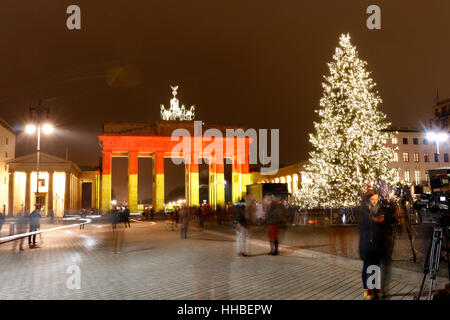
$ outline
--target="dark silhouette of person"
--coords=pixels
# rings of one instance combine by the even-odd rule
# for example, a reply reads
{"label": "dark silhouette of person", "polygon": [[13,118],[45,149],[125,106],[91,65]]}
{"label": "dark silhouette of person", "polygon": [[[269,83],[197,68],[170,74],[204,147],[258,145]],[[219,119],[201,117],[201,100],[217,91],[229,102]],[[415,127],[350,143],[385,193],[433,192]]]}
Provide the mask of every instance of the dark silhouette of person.
{"label": "dark silhouette of person", "polygon": [[126,228],[128,226],[130,228],[131,228],[130,223],[130,211],[128,207],[124,210],[124,222]]}
{"label": "dark silhouette of person", "polygon": [[155,211],[153,207],[150,209],[150,214],[152,222],[154,219]]}
{"label": "dark silhouette of person", "polygon": [[111,218],[112,228],[115,229],[119,220],[119,213],[117,209],[113,209],[111,212]]}
{"label": "dark silhouette of person", "polygon": [[367,299],[377,299],[383,297],[382,288],[368,289],[367,280],[367,271],[370,266],[376,266],[381,269],[381,263],[387,263],[389,256],[389,239],[390,225],[392,224],[393,214],[390,206],[383,203],[379,198],[379,194],[373,190],[369,190],[366,195],[362,203],[360,210],[360,230],[359,251],[360,257],[363,261],[362,275],[362,279],[364,291],[364,297]]}
{"label": "dark silhouette of person", "polygon": [[2,226],[3,226],[5,219],[4,215],[0,212],[0,238],[1,236]]}

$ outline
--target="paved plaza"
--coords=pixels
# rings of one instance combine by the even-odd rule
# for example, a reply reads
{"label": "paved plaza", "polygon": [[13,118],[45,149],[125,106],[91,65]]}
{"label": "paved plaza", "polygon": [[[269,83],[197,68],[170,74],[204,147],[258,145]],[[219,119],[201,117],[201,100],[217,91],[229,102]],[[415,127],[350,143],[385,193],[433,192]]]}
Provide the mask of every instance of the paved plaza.
{"label": "paved plaza", "polygon": [[[91,223],[82,231],[78,227],[43,234],[39,248],[30,249],[27,245],[21,253],[17,242],[0,244],[0,299],[229,299],[340,299],[363,300],[360,276],[361,262],[354,257],[355,228],[345,227],[345,247],[339,244],[339,237],[321,235],[320,229],[304,227],[293,232],[287,230],[282,236],[283,248],[280,256],[267,256],[268,246],[262,227],[254,230],[250,258],[236,256],[234,236],[230,226],[218,226],[210,221],[205,229],[200,229],[194,221],[188,239],[180,239],[178,231],[167,231],[164,221],[152,222],[132,222],[131,227],[114,232],[109,224]],[[409,264],[406,245],[404,250],[400,248],[390,284],[390,299],[412,299],[420,287],[422,262],[414,268],[402,266]],[[81,289],[68,289],[66,284],[71,266],[79,266],[81,273]],[[441,278],[439,286],[445,285]]]}

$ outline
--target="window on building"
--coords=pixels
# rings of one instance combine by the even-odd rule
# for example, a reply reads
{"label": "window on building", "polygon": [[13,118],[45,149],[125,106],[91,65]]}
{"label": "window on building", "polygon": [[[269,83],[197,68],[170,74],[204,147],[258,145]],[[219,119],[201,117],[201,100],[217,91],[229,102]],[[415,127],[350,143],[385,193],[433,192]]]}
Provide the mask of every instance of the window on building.
{"label": "window on building", "polygon": [[8,153],[9,152],[5,151],[5,158],[8,158]]}
{"label": "window on building", "polygon": [[405,170],[404,174],[404,178],[405,182],[411,183],[410,182],[410,172],[409,170]]}
{"label": "window on building", "polygon": [[45,187],[45,179],[39,179],[39,187]]}
{"label": "window on building", "polygon": [[416,169],[415,174],[415,183],[417,186],[420,182],[420,171],[417,171]]}
{"label": "window on building", "polygon": [[419,141],[418,143],[418,138],[413,138],[413,143],[414,145],[418,145]]}
{"label": "window on building", "polygon": [[425,153],[424,156],[424,162],[430,162],[430,157],[429,153]]}
{"label": "window on building", "polygon": [[430,182],[430,177],[428,173],[426,173],[425,177],[426,175],[426,183],[429,184]]}
{"label": "window on building", "polygon": [[434,162],[439,162],[439,155],[436,153],[434,153]]}
{"label": "window on building", "polygon": [[408,138],[403,138],[403,144],[408,144]]}
{"label": "window on building", "polygon": [[397,162],[398,162],[398,153],[396,152],[394,152],[394,160],[392,161]]}
{"label": "window on building", "polygon": [[419,162],[419,153],[415,152],[414,155],[414,162]]}
{"label": "window on building", "polygon": [[444,162],[449,162],[449,157],[448,153],[444,153]]}
{"label": "window on building", "polygon": [[428,141],[425,137],[425,139],[423,139],[423,143],[424,145],[428,145]]}
{"label": "window on building", "polygon": [[409,162],[409,153],[408,152],[404,152],[403,155],[403,161],[405,162]]}
{"label": "window on building", "polygon": [[9,143],[9,141],[7,137],[6,139],[6,145],[10,144]]}
{"label": "window on building", "polygon": [[397,137],[393,137],[392,140],[392,144],[397,144],[398,142],[398,141]]}

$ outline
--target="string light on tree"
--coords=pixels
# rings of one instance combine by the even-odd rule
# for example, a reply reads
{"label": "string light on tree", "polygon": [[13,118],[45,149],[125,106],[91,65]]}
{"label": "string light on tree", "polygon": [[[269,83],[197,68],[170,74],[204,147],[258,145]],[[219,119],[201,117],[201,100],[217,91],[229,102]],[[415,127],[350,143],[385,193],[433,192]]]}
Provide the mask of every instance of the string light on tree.
{"label": "string light on tree", "polygon": [[318,113],[321,122],[314,122],[315,133],[310,134],[310,141],[314,147],[307,165],[302,189],[297,192],[297,200],[304,208],[328,208],[349,207],[357,205],[361,201],[361,196],[369,186],[381,180],[391,185],[395,182],[394,170],[387,167],[394,157],[394,150],[385,146],[383,142],[391,138],[391,134],[384,131],[390,124],[386,121],[386,115],[377,109],[382,100],[375,88],[375,84],[366,68],[367,63],[359,58],[356,47],[351,44],[349,34],[341,36],[332,61],[328,65],[330,74],[324,77],[323,92]]}

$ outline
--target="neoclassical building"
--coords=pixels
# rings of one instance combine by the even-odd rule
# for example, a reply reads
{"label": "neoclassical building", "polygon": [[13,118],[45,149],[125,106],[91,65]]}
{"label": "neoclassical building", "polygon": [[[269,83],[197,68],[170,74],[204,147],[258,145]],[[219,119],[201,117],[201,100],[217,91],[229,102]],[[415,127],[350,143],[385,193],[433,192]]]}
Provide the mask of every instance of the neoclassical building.
{"label": "neoclassical building", "polygon": [[93,169],[89,169],[83,170],[74,162],[41,152],[40,154],[39,177],[36,170],[37,166],[37,152],[7,161],[6,160],[9,176],[9,193],[8,198],[9,206],[9,215],[13,215],[25,211],[29,212],[33,210],[36,203],[36,195],[39,194],[39,202],[41,203],[44,214],[48,214],[53,209],[56,216],[63,216],[65,211],[76,210],[83,208],[98,208],[99,181],[99,172]]}
{"label": "neoclassical building", "polygon": [[6,163],[9,159],[14,159],[15,155],[15,145],[16,135],[13,128],[4,120],[0,117],[0,211],[5,215],[8,211],[8,173]]}

